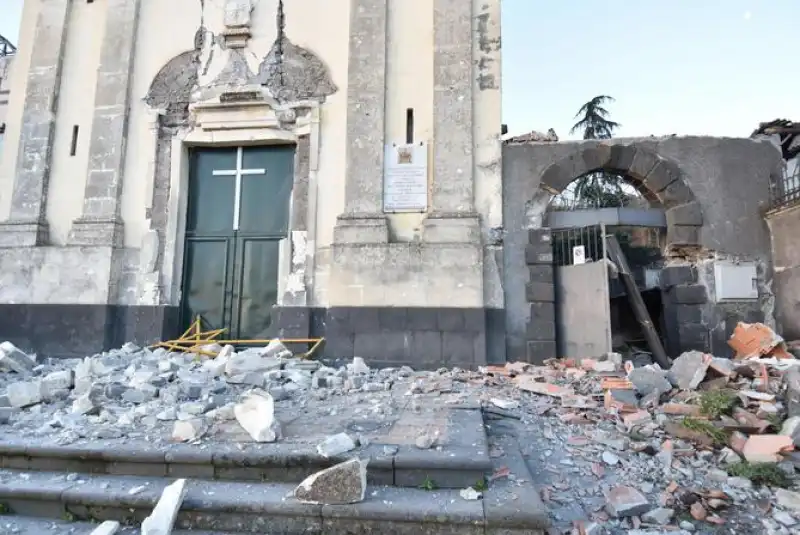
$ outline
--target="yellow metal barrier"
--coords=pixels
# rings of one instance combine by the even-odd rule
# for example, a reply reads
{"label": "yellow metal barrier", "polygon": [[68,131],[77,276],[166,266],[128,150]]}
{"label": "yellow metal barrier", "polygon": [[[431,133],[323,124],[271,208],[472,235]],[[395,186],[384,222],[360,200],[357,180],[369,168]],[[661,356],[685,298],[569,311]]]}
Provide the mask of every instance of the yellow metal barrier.
{"label": "yellow metal barrier", "polygon": [[311,358],[319,346],[324,342],[324,338],[288,339],[277,338],[273,339],[231,340],[217,338],[228,330],[226,329],[216,329],[203,331],[201,317],[197,316],[188,329],[177,339],[159,342],[150,347],[155,348],[164,348],[173,351],[200,354],[212,357],[216,357],[218,353],[202,348],[211,344],[226,345],[266,345],[275,340],[285,344],[298,343],[314,344],[308,351],[301,355],[301,358]]}

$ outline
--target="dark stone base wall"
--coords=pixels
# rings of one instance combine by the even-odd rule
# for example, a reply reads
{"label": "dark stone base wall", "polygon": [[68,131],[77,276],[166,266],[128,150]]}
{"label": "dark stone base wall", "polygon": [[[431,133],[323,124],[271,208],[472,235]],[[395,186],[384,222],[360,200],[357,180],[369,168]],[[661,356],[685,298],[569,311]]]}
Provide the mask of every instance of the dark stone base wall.
{"label": "dark stone base wall", "polygon": [[341,358],[362,357],[372,366],[383,367],[408,365],[416,369],[435,369],[441,367],[457,367],[473,369],[491,362],[502,362],[504,357],[504,310],[498,309],[375,307],[336,307],[328,309],[297,307],[282,307],[277,311],[274,335],[281,338],[325,338],[322,354],[327,358]]}
{"label": "dark stone base wall", "polygon": [[526,327],[526,352],[523,359],[513,359],[533,363],[540,363],[547,359],[556,357],[558,352],[557,347],[554,270],[551,231],[547,228],[528,230],[529,236],[529,241],[525,251],[525,256],[529,277],[526,287],[526,299],[530,308],[528,321]]}
{"label": "dark stone base wall", "polygon": [[59,304],[0,304],[0,341],[10,341],[25,351],[33,352],[40,356],[57,357],[82,357],[120,346],[127,342],[133,342],[142,346],[166,339],[176,338],[181,335],[178,307]]}
{"label": "dark stone base wall", "polygon": [[665,349],[670,356],[675,357],[686,351],[695,350],[709,352],[711,347],[708,312],[708,301],[706,287],[698,283],[696,268],[690,265],[666,266],[661,273],[661,283],[663,310]]}
{"label": "dark stone base wall", "polygon": [[[362,357],[372,365],[378,367],[409,365],[417,369],[435,369],[441,367],[458,367],[474,369],[489,362],[504,362],[504,310],[498,309],[425,308],[375,307],[334,308],[282,307],[276,309],[275,322],[270,336],[285,338],[326,338],[317,357],[336,358]],[[143,346],[179,337],[186,327],[179,323],[179,307],[157,306],[47,305],[0,304],[0,341],[10,341],[23,350],[47,357],[82,357],[119,347],[128,341]],[[299,344],[293,350],[304,351],[309,345]]]}

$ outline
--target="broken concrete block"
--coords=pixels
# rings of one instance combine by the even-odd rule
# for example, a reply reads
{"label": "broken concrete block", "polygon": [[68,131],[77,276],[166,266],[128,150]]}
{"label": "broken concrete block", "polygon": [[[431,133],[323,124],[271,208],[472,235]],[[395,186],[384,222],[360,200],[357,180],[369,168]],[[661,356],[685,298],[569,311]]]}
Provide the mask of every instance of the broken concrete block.
{"label": "broken concrete block", "polygon": [[800,493],[778,488],[780,489],[775,489],[775,495],[777,504],[784,508],[791,510],[795,512],[800,512]]}
{"label": "broken concrete block", "polygon": [[279,435],[279,425],[274,416],[274,400],[269,393],[254,389],[243,396],[243,401],[234,407],[234,412],[236,419],[242,428],[257,442],[273,442],[277,440]]}
{"label": "broken concrete block", "polygon": [[648,367],[633,368],[628,374],[628,379],[633,383],[634,387],[639,394],[643,396],[647,396],[655,391],[659,391],[663,394],[672,390],[672,385],[667,378],[667,373],[663,371]]}
{"label": "broken concrete block", "polygon": [[205,425],[202,419],[196,418],[192,418],[192,419],[176,421],[173,428],[172,437],[173,440],[179,442],[190,442],[199,438],[203,434]]}
{"label": "broken concrete block", "polygon": [[421,435],[416,439],[415,444],[417,448],[424,450],[430,449],[435,445],[436,441],[436,437],[430,434],[426,433]]}
{"label": "broken concrete block", "polygon": [[606,506],[606,510],[611,516],[619,518],[625,517],[638,516],[648,512],[652,507],[645,496],[635,489],[631,487],[623,486],[612,488],[607,497]]}
{"label": "broken concrete block", "polygon": [[668,525],[674,514],[674,509],[659,507],[642,515],[642,520],[645,522],[660,525]]}
{"label": "broken concrete block", "polygon": [[141,523],[141,535],[169,535],[172,531],[178,512],[180,509],[187,491],[185,479],[179,479],[169,485],[164,489],[158,502],[150,515]]}
{"label": "broken concrete block", "polygon": [[45,400],[51,400],[69,391],[74,385],[74,375],[72,370],[54,371],[42,378],[42,395]]}
{"label": "broken concrete block", "polygon": [[6,390],[6,395],[11,406],[17,408],[23,408],[37,404],[42,401],[42,385],[40,380],[26,382],[16,382],[9,385]]}
{"label": "broken concrete block", "polygon": [[31,372],[36,365],[35,360],[8,341],[0,343],[0,369],[11,371],[20,374],[27,374]]}
{"label": "broken concrete block", "polygon": [[294,492],[295,498],[303,503],[327,505],[342,505],[356,503],[363,501],[365,496],[368,459],[352,459],[316,473],[310,476],[298,485]]}
{"label": "broken concrete block", "polygon": [[113,535],[117,533],[121,527],[120,523],[116,521],[110,521],[110,520],[102,523],[89,534],[92,535]]}
{"label": "broken concrete block", "polygon": [[267,357],[277,359],[285,359],[292,358],[293,356],[292,352],[281,342],[278,340],[272,340],[263,350],[261,354],[263,357]]}
{"label": "broken concrete block", "polygon": [[688,351],[679,356],[673,363],[669,373],[669,380],[677,387],[684,390],[693,390],[697,388],[704,379],[712,360],[711,355],[705,354],[699,351]]}
{"label": "broken concrete block", "polygon": [[357,375],[364,375],[369,374],[370,370],[369,366],[367,365],[362,357],[354,357],[353,362],[347,365],[347,369],[350,374]]}
{"label": "broken concrete block", "polygon": [[474,501],[482,498],[483,494],[471,487],[467,487],[469,488],[461,489],[459,492],[460,497],[465,500],[470,501]]}
{"label": "broken concrete block", "polygon": [[94,388],[89,391],[82,394],[73,401],[72,410],[73,414],[90,415],[94,415],[99,413],[101,408],[100,397],[101,392],[98,388]]}
{"label": "broken concrete block", "polygon": [[741,453],[749,463],[776,463],[782,460],[779,454],[783,452],[788,452],[794,450],[794,443],[792,437],[779,435],[752,435],[747,440]]}
{"label": "broken concrete block", "polygon": [[357,448],[356,442],[347,433],[339,433],[339,434],[327,437],[324,441],[317,446],[317,452],[321,455],[327,458],[337,456]]}
{"label": "broken concrete block", "polygon": [[254,351],[244,351],[239,353],[232,355],[227,362],[225,368],[225,374],[232,377],[239,376],[254,372],[258,372],[262,373],[272,370],[280,369],[282,365],[281,359],[270,357],[265,357]]}

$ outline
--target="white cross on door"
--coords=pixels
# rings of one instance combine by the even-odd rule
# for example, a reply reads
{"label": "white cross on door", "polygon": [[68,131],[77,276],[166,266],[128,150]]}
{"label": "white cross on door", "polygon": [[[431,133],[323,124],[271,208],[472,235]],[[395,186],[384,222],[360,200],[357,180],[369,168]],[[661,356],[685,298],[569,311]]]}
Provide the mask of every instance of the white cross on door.
{"label": "white cross on door", "polygon": [[266,169],[243,169],[243,148],[238,146],[236,161],[236,169],[230,170],[213,170],[213,176],[233,176],[235,180],[235,194],[233,220],[233,230],[238,232],[241,206],[242,182],[242,177],[246,175],[266,175]]}

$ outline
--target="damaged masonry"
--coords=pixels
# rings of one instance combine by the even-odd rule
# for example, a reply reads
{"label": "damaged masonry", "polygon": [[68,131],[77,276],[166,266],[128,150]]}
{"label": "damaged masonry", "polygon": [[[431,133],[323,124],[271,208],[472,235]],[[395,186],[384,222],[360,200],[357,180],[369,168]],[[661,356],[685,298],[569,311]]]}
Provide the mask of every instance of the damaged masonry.
{"label": "damaged masonry", "polygon": [[[518,363],[467,370],[372,369],[359,357],[338,367],[294,356],[280,342],[236,352],[231,346],[203,348],[217,357],[143,349],[132,345],[84,359],[38,361],[7,342],[0,345],[4,407],[0,446],[0,502],[13,507],[13,490],[22,477],[30,487],[64,485],[63,506],[79,521],[82,516],[68,489],[100,487],[113,503],[144,510],[151,525],[186,527],[227,530],[230,525],[207,517],[215,507],[231,508],[235,522],[253,521],[244,504],[215,497],[214,485],[240,485],[259,495],[261,507],[279,503],[267,522],[292,522],[298,534],[318,520],[312,507],[391,502],[391,508],[419,507],[420,498],[438,507],[447,501],[491,524],[501,510],[532,528],[554,533],[716,533],[721,526],[743,533],[793,533],[800,524],[800,493],[792,490],[800,460],[794,450],[800,438],[800,367],[782,339],[762,324],[739,324],[729,343],[738,356],[731,360],[697,352],[685,352],[666,370],[637,356],[636,364],[613,352],[599,359],[561,359],[538,365]],[[178,488],[166,487],[170,475],[188,477]],[[471,520],[445,515],[439,521],[443,525]],[[403,522],[427,522],[419,510]],[[101,512],[107,505],[82,498]],[[14,527],[14,516],[0,521]]]}

